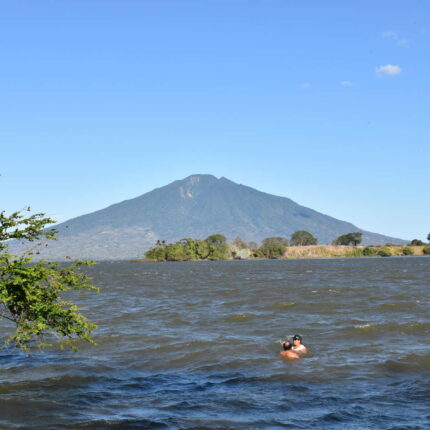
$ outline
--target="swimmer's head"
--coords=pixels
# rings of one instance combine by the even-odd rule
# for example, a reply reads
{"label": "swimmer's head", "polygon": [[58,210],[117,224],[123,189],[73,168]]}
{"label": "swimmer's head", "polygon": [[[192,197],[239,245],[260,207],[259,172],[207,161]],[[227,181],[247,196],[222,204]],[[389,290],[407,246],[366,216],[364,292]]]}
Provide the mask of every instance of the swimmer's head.
{"label": "swimmer's head", "polygon": [[297,340],[301,341],[299,342],[302,343],[302,337],[300,335],[296,334],[295,334],[293,338],[293,341]]}
{"label": "swimmer's head", "polygon": [[286,351],[291,349],[292,347],[292,346],[291,342],[287,341],[286,341],[281,345],[283,346],[283,350]]}

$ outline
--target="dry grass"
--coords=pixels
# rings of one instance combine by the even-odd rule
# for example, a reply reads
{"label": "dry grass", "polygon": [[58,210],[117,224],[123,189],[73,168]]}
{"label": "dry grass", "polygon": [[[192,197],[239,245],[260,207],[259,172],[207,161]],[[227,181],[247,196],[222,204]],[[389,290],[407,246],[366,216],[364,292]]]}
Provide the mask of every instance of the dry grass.
{"label": "dry grass", "polygon": [[[288,247],[284,256],[287,258],[316,258],[339,257],[362,257],[365,246],[356,246],[324,245],[313,245],[311,246],[300,246]],[[423,255],[423,246],[388,245],[390,246],[378,246],[372,247],[375,251],[375,255],[380,251],[385,251],[393,256],[400,256],[404,255],[403,250],[408,247],[412,251],[412,255]]]}

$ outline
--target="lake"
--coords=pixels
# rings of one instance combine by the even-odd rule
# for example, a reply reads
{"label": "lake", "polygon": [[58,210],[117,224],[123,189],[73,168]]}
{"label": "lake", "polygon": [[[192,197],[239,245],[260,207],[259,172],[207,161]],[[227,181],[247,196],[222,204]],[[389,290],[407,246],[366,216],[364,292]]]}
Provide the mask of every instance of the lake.
{"label": "lake", "polygon": [[[5,429],[289,429],[430,429],[430,257],[384,258],[148,263],[102,262],[88,270],[101,294],[74,295],[84,314],[100,326],[95,333],[96,347],[83,344],[80,352],[49,350],[45,353],[33,352],[31,358],[15,350],[1,351],[0,428]],[[288,362],[279,357],[280,341],[299,332],[310,352],[303,359]]]}

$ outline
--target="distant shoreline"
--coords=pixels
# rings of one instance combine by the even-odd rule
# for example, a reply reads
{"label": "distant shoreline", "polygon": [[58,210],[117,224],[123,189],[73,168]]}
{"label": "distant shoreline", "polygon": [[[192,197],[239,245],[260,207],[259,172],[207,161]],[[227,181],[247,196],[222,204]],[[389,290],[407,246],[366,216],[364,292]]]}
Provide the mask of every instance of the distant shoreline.
{"label": "distant shoreline", "polygon": [[[367,246],[321,245],[310,245],[308,246],[291,246],[287,247],[284,256],[276,259],[301,259],[324,258],[351,258],[374,257],[396,257],[419,256],[430,256],[430,245],[417,246],[399,245]],[[267,258],[259,258],[255,257],[245,258],[231,257],[221,261],[241,260],[250,261],[259,261]],[[145,258],[140,259],[132,259],[133,262],[152,262],[157,261]],[[172,261],[213,261],[208,259],[196,259],[194,260],[169,260]]]}

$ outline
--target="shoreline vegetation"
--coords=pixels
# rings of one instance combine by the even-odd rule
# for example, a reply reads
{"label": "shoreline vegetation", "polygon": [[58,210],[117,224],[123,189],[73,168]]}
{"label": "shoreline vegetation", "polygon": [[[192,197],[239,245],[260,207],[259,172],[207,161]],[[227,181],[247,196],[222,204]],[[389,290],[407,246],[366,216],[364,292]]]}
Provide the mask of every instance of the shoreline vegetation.
{"label": "shoreline vegetation", "polygon": [[[145,252],[145,258],[131,260],[135,262],[152,261],[194,261],[237,260],[284,259],[319,258],[338,258],[408,256],[430,256],[430,244],[415,245],[412,241],[409,245],[388,244],[375,246],[369,246],[357,245],[362,237],[357,237],[357,233],[351,233],[351,236],[345,235],[335,239],[331,245],[318,245],[316,239],[307,232],[297,232],[292,235],[291,241],[280,237],[265,238],[260,246],[253,242],[247,243],[240,238],[235,238],[231,243],[227,243],[227,239],[222,234],[216,234],[204,239],[185,238],[175,243],[167,243],[163,241],[157,241],[156,246]],[[339,238],[350,238],[350,244],[339,244]]]}

